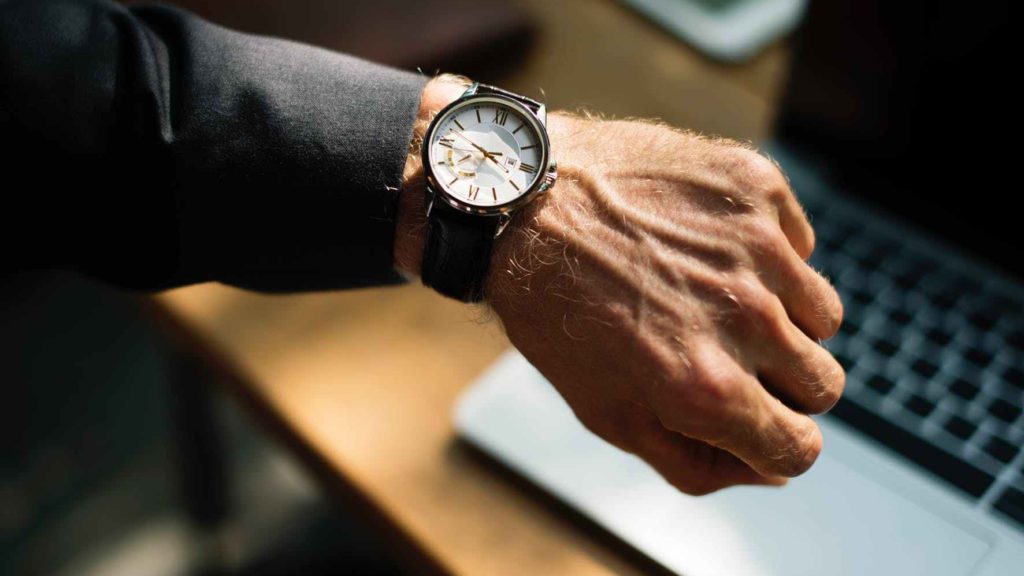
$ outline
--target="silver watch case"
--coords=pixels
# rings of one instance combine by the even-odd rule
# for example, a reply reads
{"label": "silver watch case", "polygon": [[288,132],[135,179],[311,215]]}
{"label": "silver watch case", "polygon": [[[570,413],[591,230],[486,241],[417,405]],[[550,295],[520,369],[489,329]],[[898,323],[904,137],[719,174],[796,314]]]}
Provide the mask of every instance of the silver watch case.
{"label": "silver watch case", "polygon": [[[437,113],[427,130],[421,152],[427,187],[426,210],[429,217],[434,202],[439,198],[447,204],[460,212],[486,217],[502,217],[503,222],[499,223],[496,235],[501,233],[511,213],[532,201],[552,187],[557,179],[557,167],[551,153],[550,142],[546,128],[546,107],[538,102],[535,107],[528,106],[524,101],[499,91],[484,91],[483,87],[474,84],[456,100]],[[543,152],[541,165],[547,167],[545,172],[539,176],[528,190],[510,202],[493,206],[482,207],[469,204],[451,195],[438,185],[429,157],[430,143],[439,120],[455,109],[475,103],[496,101],[507,105],[521,112],[524,117],[534,125],[542,140]]]}

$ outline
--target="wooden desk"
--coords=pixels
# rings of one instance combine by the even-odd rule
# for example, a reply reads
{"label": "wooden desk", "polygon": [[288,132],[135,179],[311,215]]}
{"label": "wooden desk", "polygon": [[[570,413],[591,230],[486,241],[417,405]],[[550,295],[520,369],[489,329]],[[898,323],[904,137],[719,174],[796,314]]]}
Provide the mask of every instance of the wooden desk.
{"label": "wooden desk", "polygon": [[[396,551],[421,571],[467,574],[640,574],[651,567],[622,549],[496,467],[487,464],[455,440],[449,412],[456,397],[508,344],[495,324],[481,321],[482,314],[419,287],[283,296],[258,295],[212,284],[171,291],[154,299],[222,369],[232,374],[233,388],[318,475],[328,491],[355,504],[394,543]],[[778,84],[787,60],[786,47],[777,46],[750,65],[725,67],[711,63],[614,2],[533,0],[526,2],[542,26],[541,40],[522,71],[507,87],[530,94],[543,87],[552,108],[590,107],[610,114],[659,117],[673,124],[754,140],[767,134]]]}

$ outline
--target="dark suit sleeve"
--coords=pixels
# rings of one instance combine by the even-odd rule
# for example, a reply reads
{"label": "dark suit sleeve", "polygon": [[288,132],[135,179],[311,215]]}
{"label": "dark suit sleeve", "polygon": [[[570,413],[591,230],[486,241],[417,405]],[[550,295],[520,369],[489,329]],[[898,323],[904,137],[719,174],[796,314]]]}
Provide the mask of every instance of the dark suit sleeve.
{"label": "dark suit sleeve", "polygon": [[424,78],[293,42],[234,33],[172,8],[154,6],[127,8],[106,0],[0,0],[0,144],[3,148],[0,269],[71,268],[129,288],[156,289],[211,280],[262,290],[306,290],[377,285],[398,281],[392,258],[397,193]]}

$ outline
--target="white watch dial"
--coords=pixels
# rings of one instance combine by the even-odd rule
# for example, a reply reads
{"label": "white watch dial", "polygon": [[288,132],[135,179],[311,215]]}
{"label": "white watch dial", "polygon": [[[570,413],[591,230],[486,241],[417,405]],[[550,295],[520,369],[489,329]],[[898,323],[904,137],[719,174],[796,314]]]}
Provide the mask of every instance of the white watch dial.
{"label": "white watch dial", "polygon": [[450,196],[465,204],[481,207],[493,207],[513,202],[533,187],[544,169],[541,165],[545,157],[544,142],[537,120],[526,117],[523,112],[499,99],[482,97],[469,100],[449,111],[437,121],[430,137],[428,158],[437,184]]}

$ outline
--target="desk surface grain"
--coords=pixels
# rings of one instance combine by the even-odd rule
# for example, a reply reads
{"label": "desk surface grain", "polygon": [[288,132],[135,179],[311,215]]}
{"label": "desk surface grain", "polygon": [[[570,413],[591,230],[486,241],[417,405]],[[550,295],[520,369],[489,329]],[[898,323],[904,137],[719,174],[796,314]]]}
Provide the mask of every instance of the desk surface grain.
{"label": "desk surface grain", "polygon": [[[207,354],[233,374],[234,388],[320,477],[327,490],[354,503],[394,544],[396,552],[421,571],[466,574],[640,574],[652,568],[637,557],[477,456],[455,440],[450,415],[455,397],[509,345],[496,322],[488,320],[486,311],[448,301],[420,287],[279,296],[262,295],[210,284],[169,291],[153,299]],[[505,84],[512,89],[535,94],[542,88],[553,109],[583,106],[615,115],[659,117],[673,124],[744,139],[757,139],[767,134],[778,86],[788,58],[785,45],[777,45],[749,65],[716,66],[615,2],[523,0],[540,25],[540,40],[521,71]]]}

